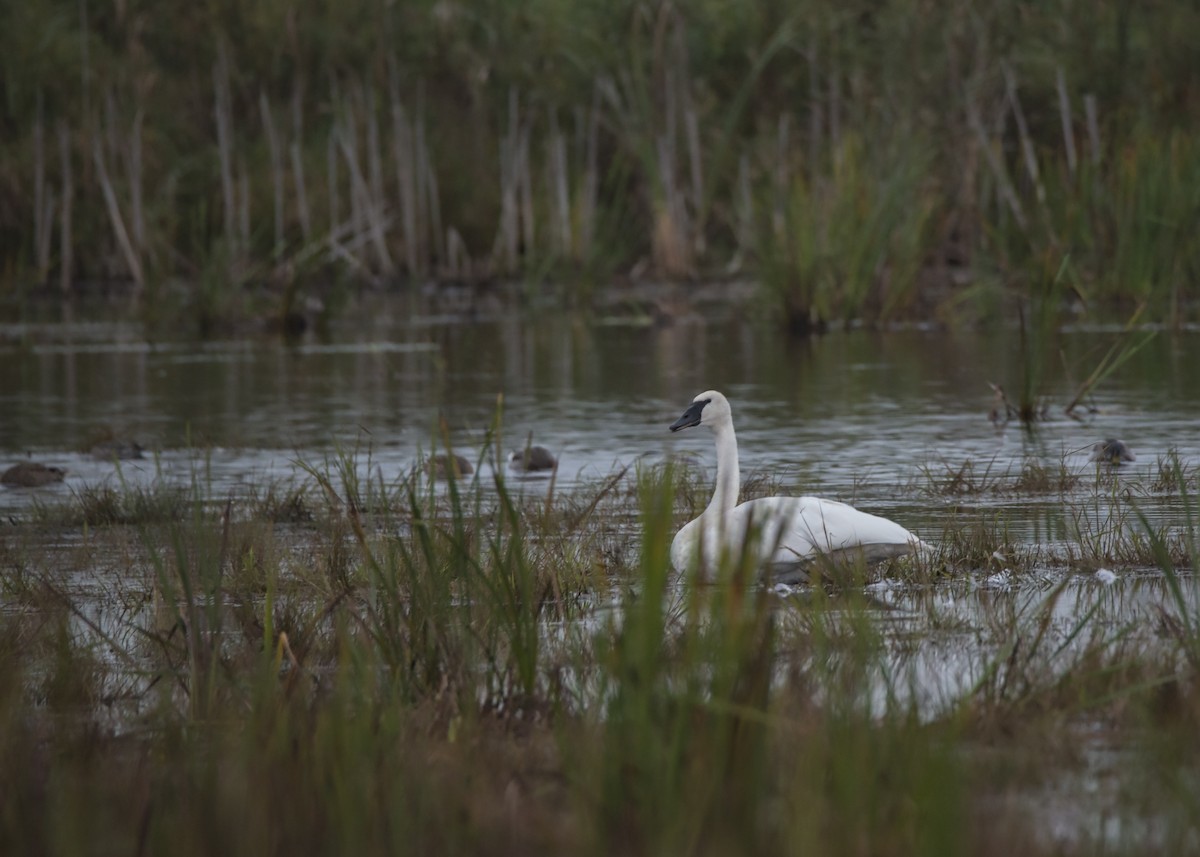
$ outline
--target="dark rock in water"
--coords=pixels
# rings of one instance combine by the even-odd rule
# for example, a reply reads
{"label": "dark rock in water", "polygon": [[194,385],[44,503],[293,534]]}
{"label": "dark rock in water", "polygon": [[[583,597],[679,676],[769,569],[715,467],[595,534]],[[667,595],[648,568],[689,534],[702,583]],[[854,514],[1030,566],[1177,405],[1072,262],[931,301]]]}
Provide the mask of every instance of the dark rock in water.
{"label": "dark rock in water", "polygon": [[1136,461],[1136,456],[1130,448],[1122,441],[1118,439],[1107,439],[1101,442],[1097,442],[1092,448],[1091,461],[1117,465],[1128,462]]}
{"label": "dark rock in water", "polygon": [[530,447],[513,451],[509,457],[509,466],[513,469],[525,473],[552,471],[557,467],[558,462],[554,455],[547,449],[541,446],[530,446]]}
{"label": "dark rock in water", "polygon": [[26,461],[8,468],[0,477],[0,484],[16,487],[39,487],[63,481],[67,472],[62,468],[44,465],[38,462]]}
{"label": "dark rock in water", "polygon": [[119,461],[143,459],[144,448],[135,441],[124,441],[113,439],[97,443],[89,449],[89,454],[95,458],[108,461],[118,460]]}
{"label": "dark rock in water", "polygon": [[440,454],[432,457],[428,460],[426,467],[431,477],[442,479],[448,478],[452,475],[457,479],[474,473],[474,468],[470,461],[464,457],[456,454],[451,456]]}

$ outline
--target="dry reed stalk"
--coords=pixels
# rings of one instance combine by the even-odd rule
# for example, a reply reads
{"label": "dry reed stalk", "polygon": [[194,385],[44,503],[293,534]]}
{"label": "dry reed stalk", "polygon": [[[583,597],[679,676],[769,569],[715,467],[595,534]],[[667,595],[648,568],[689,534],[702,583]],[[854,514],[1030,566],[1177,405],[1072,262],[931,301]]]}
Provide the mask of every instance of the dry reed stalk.
{"label": "dry reed stalk", "polygon": [[[702,212],[705,196],[702,151],[699,129],[698,113],[691,96],[691,75],[683,22],[676,18],[673,36],[673,52],[675,59],[675,72],[671,75],[678,90],[686,143],[689,157],[692,208],[693,212]],[[703,223],[698,222],[692,225],[692,246],[695,254],[700,255],[705,252],[705,232]],[[679,204],[684,207],[685,201],[680,198]]]}
{"label": "dry reed stalk", "polygon": [[599,105],[600,92],[598,87],[594,87],[593,100],[586,124],[584,183],[583,193],[579,205],[577,248],[577,256],[581,261],[591,256],[594,241],[595,219],[599,181],[598,157]]}
{"label": "dry reed stalk", "polygon": [[86,120],[91,115],[90,106],[90,64],[89,41],[90,30],[87,12],[87,0],[79,0],[80,19],[79,24],[81,63],[81,89],[82,115]]}
{"label": "dry reed stalk", "polygon": [[692,261],[686,202],[677,182],[678,160],[678,130],[680,123],[679,89],[673,67],[667,67],[663,75],[662,91],[664,120],[661,131],[655,134],[654,147],[658,177],[655,218],[652,236],[652,253],[656,267],[667,276],[680,276],[690,274]]}
{"label": "dry reed stalk", "polygon": [[815,32],[810,38],[807,54],[809,69],[809,120],[808,139],[810,178],[816,178],[823,136],[823,122],[819,83],[818,44]]}
{"label": "dry reed stalk", "polygon": [[1086,120],[1089,136],[1089,140],[1093,164],[1100,165],[1102,158],[1101,140],[1098,123],[1097,97],[1093,94],[1087,94],[1084,98]]}
{"label": "dry reed stalk", "polygon": [[555,252],[564,258],[569,258],[572,248],[570,197],[566,140],[559,126],[556,111],[549,109],[549,157],[547,158],[548,184],[552,191],[555,203],[556,215],[556,230],[552,233]]}
{"label": "dry reed stalk", "polygon": [[447,253],[444,267],[449,276],[457,278],[462,278],[468,275],[470,270],[470,255],[465,243],[460,234],[455,228],[449,227],[447,238]]}
{"label": "dry reed stalk", "polygon": [[420,242],[418,224],[415,143],[413,129],[400,98],[398,74],[394,60],[389,63],[389,93],[392,115],[392,151],[397,182],[397,189],[400,211],[401,238],[403,245],[407,272],[412,276],[423,272],[424,249]]}
{"label": "dry reed stalk", "polygon": [[233,167],[232,113],[227,52],[224,40],[219,40],[217,47],[217,59],[213,69],[214,91],[214,116],[217,128],[217,138],[221,177],[225,236],[232,250],[236,250],[236,200]]}
{"label": "dry reed stalk", "polygon": [[428,198],[428,212],[432,250],[440,260],[446,256],[445,235],[443,231],[439,189],[436,171],[427,145],[423,108],[419,118],[418,131],[418,141],[420,156],[420,174],[423,178],[425,192]]}
{"label": "dry reed stalk", "polygon": [[438,259],[445,259],[445,246],[443,236],[440,197],[436,173],[430,154],[426,133],[424,83],[418,86],[415,136],[416,140],[418,195],[418,217],[425,234],[428,234],[428,244],[430,252]]}
{"label": "dry reed stalk", "polygon": [[[689,96],[684,106],[685,134],[688,146],[692,186],[691,190],[692,210],[698,213],[697,217],[703,216],[704,184],[698,116]],[[692,242],[695,254],[701,255],[706,251],[705,232],[702,222],[692,226]],[[684,91],[688,89],[685,84]]]}
{"label": "dry reed stalk", "polygon": [[1028,222],[1018,197],[1002,161],[996,151],[979,115],[977,107],[972,97],[968,96],[966,106],[968,123],[977,138],[1001,196],[1010,209],[1014,218],[1022,232],[1028,233]]}
{"label": "dry reed stalk", "polygon": [[133,247],[121,213],[116,193],[108,173],[105,156],[102,150],[102,140],[98,137],[93,137],[93,157],[109,216],[117,242],[136,287],[135,298],[144,284],[141,264]]}
{"label": "dry reed stalk", "polygon": [[508,128],[499,141],[500,218],[493,254],[494,264],[501,270],[509,272],[516,268],[519,252],[519,211],[518,168],[520,127],[519,112],[519,97],[515,88],[509,90],[509,105]]}
{"label": "dry reed stalk", "polygon": [[285,175],[282,148],[265,90],[260,88],[259,106],[263,123],[267,138],[272,177],[274,214],[274,239],[272,255],[277,261],[283,252],[284,242],[284,201]]}
{"label": "dry reed stalk", "polygon": [[140,106],[136,112],[127,147],[127,167],[131,208],[132,225],[134,246],[140,257],[145,256],[145,225],[143,199],[143,161],[142,152],[144,111]]}
{"label": "dry reed stalk", "polygon": [[45,143],[42,94],[39,90],[37,97],[37,105],[33,135],[34,181],[33,220],[35,253],[39,282],[44,282],[48,275],[50,237],[48,233],[52,219],[46,217],[46,212],[49,207],[47,203]]}
{"label": "dry reed stalk", "polygon": [[237,158],[238,178],[238,205],[240,240],[239,245],[244,253],[250,246],[251,229],[250,216],[250,179],[244,158],[240,156]]}
{"label": "dry reed stalk", "polygon": [[[363,210],[363,201],[358,186],[355,182],[352,165],[357,162],[357,130],[355,125],[352,105],[343,102],[335,79],[332,97],[334,120],[334,138],[341,160],[345,161],[349,186],[350,220],[356,232],[360,230],[366,221]],[[348,157],[347,150],[351,153]]]}
{"label": "dry reed stalk", "polygon": [[652,246],[655,263],[661,272],[669,276],[685,275],[689,267],[685,221],[686,213],[682,208],[680,196],[676,188],[674,179],[675,161],[669,135],[659,135],[656,141],[656,149],[660,179],[660,187],[656,208]]}
{"label": "dry reed stalk", "polygon": [[363,226],[369,235],[379,268],[384,274],[391,274],[394,269],[386,244],[385,234],[386,224],[384,213],[376,210],[372,202],[370,190],[359,163],[354,122],[341,125],[342,132],[337,136],[351,183],[352,221],[358,226]]}
{"label": "dry reed stalk", "polygon": [[352,252],[349,246],[336,239],[331,234],[328,246],[331,260],[339,260],[344,262],[366,279],[374,283],[377,279],[367,266],[356,256]]}
{"label": "dry reed stalk", "polygon": [[45,283],[48,277],[50,264],[50,252],[54,218],[58,202],[53,188],[47,188],[44,202],[43,221],[40,231],[40,242],[37,249],[38,261],[39,282]]}
{"label": "dry reed stalk", "polygon": [[1060,117],[1069,174],[1074,177],[1077,167],[1077,155],[1072,123],[1071,107],[1063,69],[1060,65],[1056,71],[1056,86],[1059,99]]}
{"label": "dry reed stalk", "polygon": [[532,178],[529,155],[531,130],[527,123],[521,130],[518,146],[517,173],[521,207],[522,238],[526,259],[532,254],[535,244],[535,223],[533,201]]}
{"label": "dry reed stalk", "polygon": [[384,192],[384,182],[379,130],[376,112],[376,101],[373,89],[369,84],[362,99],[367,122],[367,149],[370,202],[370,210],[378,238],[384,248],[384,272],[391,274],[395,269],[390,254],[386,250],[386,232],[384,225],[387,207]]}
{"label": "dry reed stalk", "polygon": [[303,107],[302,86],[298,75],[294,87],[291,101],[293,132],[293,139],[289,148],[297,205],[297,211],[304,243],[311,241],[312,224],[307,195],[301,144],[303,138]]}
{"label": "dry reed stalk", "polygon": [[[331,227],[325,243],[328,249],[328,256],[331,261],[341,260],[347,262],[357,271],[374,283],[375,279],[365,264],[352,252],[365,244],[368,239],[361,231],[356,232],[352,222],[347,221]],[[316,246],[302,252],[302,257],[309,253],[316,251]],[[348,236],[350,241],[344,243]]]}
{"label": "dry reed stalk", "polygon": [[1006,62],[1002,67],[1006,83],[1006,95],[1016,122],[1026,170],[1033,185],[1038,202],[1044,208],[1046,204],[1046,192],[1041,180],[1036,153],[1018,96],[1015,74]]}
{"label": "dry reed stalk", "polygon": [[61,166],[61,179],[63,187],[63,199],[60,224],[60,290],[65,294],[70,290],[73,272],[72,208],[74,189],[69,130],[65,122],[60,120],[58,132]]}
{"label": "dry reed stalk", "polygon": [[753,247],[754,229],[754,219],[753,198],[751,188],[749,158],[745,151],[739,154],[735,202],[736,232],[737,245],[734,255],[726,269],[731,273],[740,270],[744,259]]}
{"label": "dry reed stalk", "polygon": [[327,136],[326,166],[327,188],[327,197],[329,205],[329,239],[332,245],[338,243],[336,235],[339,223],[340,211],[338,164],[339,160],[337,152],[337,129],[335,124]]}
{"label": "dry reed stalk", "polygon": [[105,96],[105,112],[104,139],[107,146],[106,153],[106,160],[115,164],[122,155],[122,148],[119,142],[117,126],[117,110],[114,89],[110,86],[107,90]]}
{"label": "dry reed stalk", "polygon": [[840,165],[842,154],[841,143],[841,123],[842,103],[840,81],[841,75],[836,42],[830,53],[830,59],[829,104],[828,108],[830,145],[834,157]]}
{"label": "dry reed stalk", "polygon": [[791,181],[790,170],[790,114],[782,113],[778,120],[777,127],[772,214],[771,225],[774,236],[780,242],[786,241],[786,212]]}

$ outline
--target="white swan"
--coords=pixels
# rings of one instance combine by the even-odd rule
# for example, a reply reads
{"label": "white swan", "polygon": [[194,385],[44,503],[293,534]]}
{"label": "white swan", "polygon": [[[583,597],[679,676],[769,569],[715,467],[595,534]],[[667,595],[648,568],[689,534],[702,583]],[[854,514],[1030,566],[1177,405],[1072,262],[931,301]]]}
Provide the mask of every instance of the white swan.
{"label": "white swan", "polygon": [[683,572],[692,568],[698,552],[707,575],[725,551],[741,551],[748,532],[757,532],[759,562],[774,579],[801,579],[804,566],[821,556],[834,558],[860,556],[868,563],[912,553],[926,546],[917,536],[891,520],[865,513],[840,502],[809,496],[760,498],[737,505],[740,483],[737,444],[728,399],[717,391],[707,391],[697,396],[684,414],[669,427],[672,433],[695,426],[707,426],[713,431],[717,450],[717,478],[714,496],[703,514],[680,529],[672,543],[670,558],[675,570]]}

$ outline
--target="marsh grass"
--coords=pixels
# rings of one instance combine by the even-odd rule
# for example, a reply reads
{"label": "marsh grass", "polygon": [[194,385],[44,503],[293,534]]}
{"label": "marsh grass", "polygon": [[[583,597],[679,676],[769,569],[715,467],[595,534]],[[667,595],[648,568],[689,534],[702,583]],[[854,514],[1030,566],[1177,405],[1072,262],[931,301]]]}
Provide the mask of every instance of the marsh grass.
{"label": "marsh grass", "polygon": [[[1104,721],[1129,777],[1146,775],[1146,790],[1130,805],[1105,808],[1132,824],[1151,818],[1168,841],[1185,843],[1194,794],[1179,787],[1197,768],[1187,748],[1200,721],[1194,534],[1185,568],[1148,528],[1169,591],[1156,635],[1098,594],[1070,606],[1071,579],[981,598],[982,617],[956,616],[928,582],[941,575],[973,585],[977,571],[1010,566],[1018,576],[1044,560],[1010,536],[994,510],[967,511],[945,532],[911,609],[886,610],[860,586],[813,587],[809,598],[780,597],[757,583],[748,550],[727,555],[713,585],[676,577],[667,556],[687,498],[702,504],[706,486],[672,467],[642,467],[572,492],[516,492],[496,467],[491,481],[382,480],[364,447],[307,464],[307,492],[283,486],[215,502],[198,483],[180,513],[89,524],[90,553],[62,552],[46,529],[80,527],[81,514],[50,520],[35,511],[0,541],[5,607],[0,618],[0,762],[9,774],[0,796],[0,846],[14,852],[366,853],[415,849],[441,853],[977,853],[1091,853],[1110,840],[1086,824],[1067,845],[1043,837],[1044,815],[988,810],[1005,793],[1035,794],[1052,777],[1085,777],[1086,724]],[[962,640],[954,662],[972,681],[929,710],[920,701],[915,657],[950,638]],[[122,569],[102,598],[77,583],[106,542],[119,552]]]}
{"label": "marsh grass", "polygon": [[33,517],[44,526],[63,527],[117,525],[151,521],[176,521],[192,510],[192,499],[185,489],[162,482],[156,482],[148,486],[117,486],[105,484],[82,487],[68,503],[36,503],[33,507]]}
{"label": "marsh grass", "polygon": [[858,135],[848,138],[833,157],[834,174],[815,178],[795,166],[781,167],[780,174],[790,177],[782,205],[763,206],[756,250],[761,265],[764,293],[791,330],[802,333],[823,330],[831,321],[861,319],[876,323],[887,321],[912,300],[923,260],[931,253],[932,213],[936,206],[926,148],[915,142],[870,155]]}
{"label": "marsh grass", "polygon": [[763,304],[798,331],[846,321],[993,315],[997,295],[1019,291],[1069,254],[1078,270],[1071,287],[1090,313],[1123,317],[1132,305],[1177,323],[1194,315],[1187,288],[1198,272],[1190,228],[1196,208],[1195,44],[1200,22],[1188,3],[1095,9],[1058,4],[1021,16],[1002,4],[977,16],[962,9],[913,28],[925,10],[914,0],[851,7],[823,0],[794,9],[757,1],[732,22],[725,2],[590,5],[544,0],[533,14],[506,6],[381,8],[359,0],[339,7],[268,0],[246,14],[217,6],[183,12],[190,38],[181,40],[175,8],[105,14],[43,2],[0,9],[0,72],[14,90],[0,109],[8,168],[0,172],[0,231],[10,252],[0,278],[13,305],[30,294],[60,295],[118,281],[160,318],[170,309],[208,334],[238,320],[295,325],[308,296],[330,299],[349,284],[391,289],[401,282],[516,280],[536,289],[552,278],[575,300],[620,273],[677,279],[745,273],[763,280]]}
{"label": "marsh grass", "polygon": [[1065,459],[1049,464],[1035,458],[1027,458],[1015,473],[1010,466],[1002,473],[997,469],[995,458],[985,463],[965,460],[960,464],[945,462],[923,464],[920,468],[920,482],[918,489],[923,495],[937,497],[967,497],[983,495],[1028,494],[1070,494],[1084,483],[1084,473],[1069,467]]}

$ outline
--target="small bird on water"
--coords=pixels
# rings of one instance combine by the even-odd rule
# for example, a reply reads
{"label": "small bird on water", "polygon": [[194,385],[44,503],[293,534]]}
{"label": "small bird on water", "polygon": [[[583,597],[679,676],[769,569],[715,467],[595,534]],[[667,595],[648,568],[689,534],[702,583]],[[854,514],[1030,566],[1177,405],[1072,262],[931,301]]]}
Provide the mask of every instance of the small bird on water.
{"label": "small bird on water", "polygon": [[8,468],[0,477],[0,484],[12,487],[41,487],[61,481],[65,478],[66,472],[63,468],[45,465],[39,462],[25,461]]}
{"label": "small bird on water", "polygon": [[430,458],[426,465],[430,476],[436,479],[445,479],[452,476],[456,479],[471,475],[474,471],[474,467],[467,458],[457,454],[450,455],[440,454]]}
{"label": "small bird on water", "polygon": [[527,473],[543,472],[555,470],[558,463],[556,458],[546,447],[534,445],[523,449],[514,450],[509,457],[509,466],[514,470]]}
{"label": "small bird on water", "polygon": [[1111,465],[1118,466],[1123,463],[1136,461],[1136,456],[1129,446],[1119,439],[1110,439],[1093,444],[1090,460],[1094,462],[1106,463]]}

